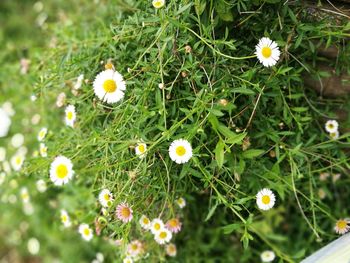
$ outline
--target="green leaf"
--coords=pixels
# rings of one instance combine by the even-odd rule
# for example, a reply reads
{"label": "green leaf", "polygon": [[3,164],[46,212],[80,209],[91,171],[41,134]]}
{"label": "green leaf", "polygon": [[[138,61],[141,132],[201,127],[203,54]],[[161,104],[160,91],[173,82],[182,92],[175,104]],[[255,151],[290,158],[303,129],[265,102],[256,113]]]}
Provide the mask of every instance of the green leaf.
{"label": "green leaf", "polygon": [[251,149],[249,150],[248,150],[242,153],[242,157],[246,159],[251,159],[256,157],[264,153],[265,151],[266,150],[256,149]]}
{"label": "green leaf", "polygon": [[222,229],[224,233],[225,234],[229,234],[238,229],[241,227],[241,224],[237,223],[233,223],[235,224],[230,224],[223,227],[222,228]]}
{"label": "green leaf", "polygon": [[309,110],[309,108],[307,107],[292,107],[291,109],[296,112],[305,112]]}
{"label": "green leaf", "polygon": [[214,130],[217,130],[219,125],[219,121],[218,120],[215,116],[214,114],[209,114],[208,119],[208,120],[211,124]]}
{"label": "green leaf", "polygon": [[232,89],[232,92],[237,93],[248,95],[253,95],[256,93],[252,90],[247,88],[240,87],[242,88],[236,88]]}
{"label": "green leaf", "polygon": [[218,142],[214,151],[215,153],[215,157],[219,168],[221,169],[223,165],[224,159],[224,150],[225,144],[221,141],[223,140],[219,140],[219,142]]}
{"label": "green leaf", "polygon": [[206,1],[196,0],[195,1],[195,10],[198,16],[200,16],[204,11],[206,7]]}
{"label": "green leaf", "polygon": [[214,115],[219,117],[224,116],[224,112],[223,114],[220,110],[214,109],[209,109],[208,111]]}
{"label": "green leaf", "polygon": [[246,133],[242,133],[238,134],[234,132],[230,129],[224,125],[223,124],[219,124],[217,128],[220,133],[227,139],[227,143],[234,144],[236,144],[242,141],[246,135]]}
{"label": "green leaf", "polygon": [[177,16],[181,14],[186,10],[192,6],[193,4],[194,3],[190,3],[186,5],[181,7],[180,8],[176,13],[175,16]]}
{"label": "green leaf", "polygon": [[207,221],[211,218],[215,211],[219,203],[217,201],[210,209],[205,219],[205,221]]}
{"label": "green leaf", "polygon": [[247,134],[248,133],[243,132],[245,133],[234,134],[236,135],[229,137],[231,138],[228,138],[226,142],[230,144],[234,144],[241,143]]}
{"label": "green leaf", "polygon": [[218,14],[221,19],[225,21],[233,21],[233,15],[231,9],[230,4],[229,4],[222,0],[217,0],[213,3],[215,3],[215,7]]}
{"label": "green leaf", "polygon": [[294,68],[292,67],[280,67],[277,72],[277,74],[282,75],[286,75],[284,74],[291,70]]}

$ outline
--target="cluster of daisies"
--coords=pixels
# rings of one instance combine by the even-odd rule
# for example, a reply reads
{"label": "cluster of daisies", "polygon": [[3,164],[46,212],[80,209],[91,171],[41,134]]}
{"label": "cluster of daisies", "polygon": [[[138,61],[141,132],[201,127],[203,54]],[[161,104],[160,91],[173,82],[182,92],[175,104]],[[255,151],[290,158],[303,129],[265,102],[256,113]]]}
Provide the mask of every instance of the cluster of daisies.
{"label": "cluster of daisies", "polygon": [[[172,257],[176,256],[177,251],[176,249],[176,245],[170,242],[174,234],[180,232],[182,224],[178,217],[171,218],[164,223],[159,217],[151,220],[145,215],[143,215],[139,218],[138,223],[143,231],[148,231],[152,234],[155,241],[160,245],[164,245],[166,254]],[[133,240],[127,244],[125,254],[123,261],[125,263],[132,263],[142,258],[145,251],[145,247],[142,241],[138,240]],[[113,207],[114,199],[112,192],[106,188],[100,191],[97,199],[102,207],[102,214],[106,216],[109,214],[108,208]],[[115,213],[116,218],[125,224],[131,222],[134,217],[132,208],[126,203],[121,203],[116,206]],[[81,223],[78,227],[78,231],[84,240],[89,241],[94,237],[94,231],[87,223]],[[67,228],[72,226],[71,220],[66,210],[61,210],[60,215],[61,221],[64,227]],[[182,209],[186,206],[186,202],[184,198],[180,197],[176,201],[177,206]],[[122,239],[114,242],[115,244],[120,245],[124,242]]]}
{"label": "cluster of daisies", "polygon": [[[0,163],[2,163],[2,168],[0,165],[0,177],[5,178],[6,174],[10,174],[12,170],[16,172],[20,171],[22,167],[26,155],[28,150],[24,145],[24,135],[20,133],[15,133],[11,138],[9,147],[10,146],[15,153],[11,157],[8,162],[7,155],[8,153],[5,147],[0,147]],[[15,110],[13,108],[12,103],[7,101],[0,108],[0,138],[7,137],[10,130],[12,122],[12,118],[15,114]]]}
{"label": "cluster of daisies", "polygon": [[328,132],[331,139],[335,140],[339,138],[339,125],[337,121],[335,120],[328,120],[325,124],[325,130]]}
{"label": "cluster of daisies", "polygon": [[[152,234],[154,239],[157,243],[161,245],[165,245],[165,251],[167,255],[172,257],[176,256],[176,245],[170,242],[174,234],[180,232],[182,225],[181,221],[178,217],[170,218],[165,224],[160,218],[156,218],[152,220],[145,215],[143,215],[139,218],[138,222],[140,226],[144,231],[148,231]],[[140,259],[144,252],[145,252],[145,248],[141,240],[133,240],[128,244],[123,261],[125,263],[131,263]],[[133,217],[133,211],[131,207],[126,203],[122,203],[117,205],[115,215],[117,219],[124,223],[128,223],[132,221]],[[102,207],[102,213],[105,215],[109,214],[107,208],[109,208],[113,205],[114,199],[113,195],[110,190],[106,189],[102,189],[99,194],[98,199]],[[181,197],[175,201],[180,209],[184,208],[186,206],[186,202],[184,198]],[[82,233],[83,238],[89,241],[83,233]]]}

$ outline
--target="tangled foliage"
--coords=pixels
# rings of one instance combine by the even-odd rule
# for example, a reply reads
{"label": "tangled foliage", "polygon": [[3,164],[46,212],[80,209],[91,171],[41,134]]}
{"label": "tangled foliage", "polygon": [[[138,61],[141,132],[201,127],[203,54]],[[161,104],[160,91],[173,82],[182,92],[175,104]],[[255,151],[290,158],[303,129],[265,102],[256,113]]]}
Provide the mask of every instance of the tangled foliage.
{"label": "tangled foliage", "polygon": [[[1,53],[1,61],[10,61],[1,75],[1,104],[6,100],[12,101],[16,112],[8,139],[1,139],[0,144],[7,148],[8,159],[17,151],[10,144],[10,135],[20,132],[25,135],[25,144],[29,150],[22,169],[7,176],[1,191],[1,231],[11,237],[1,240],[5,248],[16,247],[25,254],[28,239],[34,236],[41,242],[40,257],[46,262],[73,262],[92,262],[97,252],[102,252],[107,262],[120,262],[125,257],[128,243],[134,240],[142,241],[144,251],[138,260],[142,262],[258,262],[262,251],[273,250],[280,262],[297,262],[337,236],[332,229],[337,219],[350,216],[346,205],[349,164],[349,133],[341,133],[339,140],[330,139],[324,129],[325,120],[336,118],[335,109],[349,109],[349,99],[320,99],[316,93],[304,87],[303,76],[323,77],[328,73],[317,70],[317,63],[326,60],[316,55],[319,47],[336,45],[340,51],[337,61],[327,61],[338,73],[349,69],[349,45],[343,42],[350,27],[341,20],[335,24],[334,18],[314,7],[296,1],[194,0],[168,0],[162,9],[154,9],[150,1],[120,0],[112,2],[73,1],[64,5],[55,0],[43,8],[49,14],[41,33],[50,40],[34,45],[29,43],[31,64],[28,74],[19,77],[16,49],[8,45]],[[166,221],[177,216],[183,224],[181,232],[173,236],[172,242],[177,245],[177,258],[167,257],[164,248],[155,242],[152,234],[141,229],[138,220],[143,214]],[[124,76],[126,87],[124,100],[115,104],[105,104],[95,96],[92,83],[98,73],[104,70],[108,61]],[[61,154],[71,159],[76,174],[69,183],[61,187],[54,186],[49,177],[50,163]],[[256,43],[263,37],[268,37],[278,43],[282,54],[278,64],[270,68],[263,67],[254,55]],[[189,141],[193,148],[193,156],[187,164],[177,164],[169,158],[168,149],[172,141],[183,138]],[[257,207],[255,197],[261,188],[270,188],[276,195],[276,205],[266,213]],[[65,105],[75,105],[78,118],[73,129],[64,124],[64,109],[56,106],[57,95],[66,93]],[[21,201],[10,203],[11,195],[19,196],[21,186],[27,186],[34,212],[31,216],[23,215]],[[31,154],[40,147],[36,136],[42,127],[49,128],[45,143],[48,149],[48,157],[38,157]],[[121,222],[115,215],[116,207],[124,201],[133,209],[133,220],[128,223]],[[102,211],[98,198],[100,191],[106,188],[113,192],[114,200],[106,211]],[[80,223],[87,223],[95,232],[91,242],[83,242],[77,230]],[[73,225],[64,230],[60,218],[60,209],[67,210]],[[134,147],[141,141],[147,144],[147,155],[143,158],[136,157]],[[319,173],[341,174],[341,180],[320,180]],[[45,194],[37,191],[35,182],[41,178],[49,185]],[[83,73],[85,78],[80,89],[74,90],[77,77]],[[181,210],[175,203],[179,197],[185,198],[187,206]],[[41,114],[40,123],[33,125],[31,119],[34,114]],[[344,120],[339,127],[349,126],[349,120]],[[28,99],[33,93],[38,99],[32,102]],[[54,13],[58,5],[61,9],[58,16]],[[326,198],[319,196],[320,189],[325,193]]]}

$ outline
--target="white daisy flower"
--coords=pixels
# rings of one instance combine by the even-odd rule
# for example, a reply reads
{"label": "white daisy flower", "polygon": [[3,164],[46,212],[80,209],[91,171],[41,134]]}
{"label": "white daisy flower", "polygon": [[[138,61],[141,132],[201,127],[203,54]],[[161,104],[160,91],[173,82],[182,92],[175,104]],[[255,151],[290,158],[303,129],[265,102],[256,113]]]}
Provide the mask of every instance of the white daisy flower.
{"label": "white daisy flower", "polygon": [[13,195],[9,195],[8,198],[8,202],[12,204],[16,203],[17,202],[17,198],[16,195],[12,194]]}
{"label": "white daisy flower", "polygon": [[70,218],[66,210],[61,210],[60,213],[60,217],[61,221],[64,226],[65,227],[67,228],[71,226],[71,223]]}
{"label": "white daisy flower", "polygon": [[0,162],[2,162],[6,160],[6,149],[4,147],[0,147]]}
{"label": "white daisy flower", "polygon": [[40,147],[39,151],[41,156],[43,157],[47,157],[47,148],[45,144],[44,143],[40,143]]}
{"label": "white daisy flower", "polygon": [[175,201],[178,206],[182,209],[186,206],[186,200],[182,197],[179,198]]}
{"label": "white daisy flower", "polygon": [[9,183],[10,187],[14,189],[16,189],[18,187],[18,183],[17,180],[13,179],[11,179],[11,181]]}
{"label": "white daisy flower", "polygon": [[30,97],[30,99],[33,103],[34,102],[37,100],[37,96],[34,94],[33,93]]}
{"label": "white daisy flower", "polygon": [[45,181],[41,179],[36,182],[36,186],[37,190],[41,193],[45,192],[47,190],[47,186]]}
{"label": "white daisy flower", "polygon": [[80,224],[79,229],[80,230],[78,230],[84,240],[89,241],[93,238],[93,232],[91,228],[90,228],[88,224],[82,223],[84,224]]}
{"label": "white daisy flower", "polygon": [[27,154],[28,150],[25,146],[20,147],[17,151],[17,153],[22,155],[25,156]]}
{"label": "white daisy flower", "polygon": [[169,155],[171,159],[172,160],[179,164],[182,164],[187,162],[191,159],[192,155],[192,149],[191,145],[188,141],[183,139],[179,139],[172,142],[169,148]]}
{"label": "white daisy flower", "polygon": [[135,152],[137,156],[138,155],[141,159],[142,158],[145,156],[147,148],[147,145],[144,143],[141,142],[137,144],[135,148]]}
{"label": "white daisy flower", "polygon": [[162,245],[163,244],[167,243],[171,240],[172,236],[172,234],[168,229],[164,228],[163,227],[160,231],[155,234],[154,238],[157,243]]}
{"label": "white daisy flower", "polygon": [[325,196],[327,195],[325,191],[321,188],[319,189],[318,190],[318,195],[321,200],[327,197]]}
{"label": "white daisy flower", "polygon": [[57,96],[56,101],[56,106],[60,108],[64,106],[66,98],[66,94],[63,92],[62,92]]}
{"label": "white daisy flower", "polygon": [[23,134],[19,133],[18,133],[14,135],[13,136],[11,139],[11,143],[14,148],[18,148],[22,146],[24,142],[24,138]]}
{"label": "white daisy flower", "polygon": [[342,235],[348,232],[350,228],[349,223],[350,225],[350,220],[348,219],[339,219],[336,223],[335,227],[334,228],[335,232]]}
{"label": "white daisy flower", "polygon": [[103,207],[110,207],[112,205],[113,197],[112,193],[107,189],[103,189],[100,193],[98,198],[100,203]]}
{"label": "white daisy flower", "polygon": [[73,105],[68,105],[65,110],[65,122],[67,126],[74,127],[74,125],[76,118],[76,113],[75,106]]}
{"label": "white daisy flower", "polygon": [[336,120],[328,120],[325,124],[325,128],[327,132],[332,133],[334,133],[338,131],[339,124],[338,123]]}
{"label": "white daisy flower", "polygon": [[40,245],[39,241],[35,238],[30,238],[28,241],[27,246],[28,252],[33,255],[37,255],[39,253],[40,249]]}
{"label": "white daisy flower", "polygon": [[276,199],[274,194],[270,189],[264,188],[257,193],[256,198],[256,202],[260,210],[268,210],[272,208],[274,206],[275,202]]}
{"label": "white daisy flower", "polygon": [[71,179],[72,179],[74,173],[73,169],[73,165],[70,159],[67,158],[63,156],[57,156],[51,164],[50,171],[50,178],[52,182],[56,185],[60,186],[66,184]]}
{"label": "white daisy flower", "polygon": [[274,66],[277,62],[279,59],[280,55],[280,51],[277,45],[277,43],[266,37],[264,37],[260,39],[258,44],[256,45],[256,49],[255,54],[256,54],[259,61],[266,67]]}
{"label": "white daisy flower", "polygon": [[122,75],[118,72],[111,69],[103,71],[97,75],[93,83],[94,92],[99,99],[110,104],[115,103],[121,100],[124,96],[124,92],[126,88],[126,85]]}
{"label": "white daisy flower", "polygon": [[29,192],[28,194],[28,189],[26,187],[22,187],[20,191],[20,195],[23,202],[24,203],[29,203],[30,199]]}
{"label": "white daisy flower", "polygon": [[15,109],[14,111],[13,106],[11,102],[7,101],[2,105],[2,108],[6,113],[9,117],[10,115],[10,117],[15,115]]}
{"label": "white daisy flower", "polygon": [[8,161],[4,161],[2,164],[3,170],[4,172],[5,170],[6,174],[10,174],[11,172],[11,166],[9,162]]}
{"label": "white daisy flower", "polygon": [[142,242],[139,241],[139,240],[135,240],[131,242],[127,245],[127,255],[128,255],[134,258],[138,256],[143,253],[144,250]]}
{"label": "white daisy flower", "polygon": [[14,170],[16,171],[20,171],[22,167],[25,157],[23,154],[17,153],[11,158],[10,162],[13,169]]}
{"label": "white daisy flower", "polygon": [[151,222],[148,217],[147,217],[144,215],[142,215],[139,221],[139,223],[143,229],[148,230],[151,228]]}
{"label": "white daisy flower", "polygon": [[339,138],[339,131],[337,131],[329,133],[330,138],[333,140],[335,140]]}
{"label": "white daisy flower", "polygon": [[157,9],[162,8],[165,4],[165,0],[153,0],[152,3],[153,7]]}
{"label": "white daisy flower", "polygon": [[177,249],[175,244],[171,243],[167,245],[165,249],[166,249],[166,254],[171,257],[175,257],[177,253]]}
{"label": "white daisy flower", "polygon": [[11,119],[9,115],[1,108],[0,109],[0,124],[1,122],[0,129],[0,138],[2,137],[6,137],[10,128],[11,124]]}
{"label": "white daisy flower", "polygon": [[43,141],[47,133],[47,128],[45,127],[41,129],[38,134],[38,137],[37,137],[39,141]]}
{"label": "white daisy flower", "polygon": [[262,262],[272,262],[275,258],[275,253],[273,251],[267,250],[265,251],[263,251],[260,256]]}
{"label": "white daisy flower", "polygon": [[171,219],[167,221],[165,225],[167,229],[173,233],[177,233],[181,231],[182,224],[180,220],[177,218],[171,218]]}
{"label": "white daisy flower", "polygon": [[98,252],[96,255],[96,259],[99,260],[97,261],[101,263],[104,262],[104,255],[102,253]]}
{"label": "white daisy flower", "polygon": [[82,75],[79,75],[76,82],[73,87],[76,91],[77,90],[81,88],[82,83],[84,79],[84,74],[80,74]]}
{"label": "white daisy flower", "polygon": [[29,202],[28,203],[24,203],[23,206],[23,211],[25,215],[29,215],[27,216],[33,215],[34,211],[34,209],[33,205]]}
{"label": "white daisy flower", "polygon": [[133,217],[133,211],[131,207],[126,203],[122,202],[124,203],[119,204],[116,209],[116,215],[118,219],[125,223],[127,223],[131,221]]}
{"label": "white daisy flower", "polygon": [[153,234],[155,235],[156,234],[160,231],[165,228],[164,225],[163,221],[161,219],[157,218],[155,219],[153,219],[151,223],[150,229],[152,233]]}
{"label": "white daisy flower", "polygon": [[38,114],[34,114],[31,119],[31,123],[34,125],[36,125],[40,122],[41,118],[42,117]]}
{"label": "white daisy flower", "polygon": [[0,184],[1,186],[4,182],[6,178],[6,173],[4,172],[0,172]]}
{"label": "white daisy flower", "polygon": [[127,257],[123,259],[123,263],[133,263],[134,262],[132,258],[131,257]]}

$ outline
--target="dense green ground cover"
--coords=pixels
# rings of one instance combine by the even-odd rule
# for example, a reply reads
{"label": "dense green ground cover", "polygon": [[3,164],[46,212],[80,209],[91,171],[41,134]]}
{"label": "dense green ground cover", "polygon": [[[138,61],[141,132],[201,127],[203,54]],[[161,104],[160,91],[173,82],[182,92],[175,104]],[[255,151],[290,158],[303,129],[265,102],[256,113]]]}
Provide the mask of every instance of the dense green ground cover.
{"label": "dense green ground cover", "polygon": [[[139,262],[259,262],[261,252],[268,249],[276,252],[276,262],[297,262],[335,238],[334,225],[339,218],[349,217],[349,210],[346,202],[349,196],[349,133],[344,132],[350,120],[339,121],[341,135],[338,140],[331,140],[323,128],[327,119],[338,119],[334,110],[350,108],[348,98],[324,99],[304,86],[303,74],[321,77],[328,73],[317,70],[317,63],[325,61],[339,72],[349,70],[349,45],[343,41],[349,36],[350,24],[326,15],[320,17],[317,10],[298,2],[222,0],[168,1],[165,6],[157,11],[149,1],[53,1],[33,6],[34,2],[6,1],[1,4],[1,39],[0,104],[10,100],[15,111],[9,136],[0,139],[0,146],[7,148],[7,161],[18,151],[10,143],[12,134],[23,133],[28,151],[21,171],[9,173],[1,186],[0,221],[2,255],[5,259],[18,252],[22,258],[46,262],[91,262],[100,251],[107,262],[122,262],[128,242],[139,239],[145,246]],[[141,229],[138,221],[142,214],[165,221],[178,216],[183,224],[181,232],[173,236],[172,242],[177,245],[177,258],[166,257],[164,247],[157,244],[150,233]],[[113,105],[101,102],[95,95],[92,86],[96,75],[103,70],[109,60],[126,80],[125,98]],[[58,154],[72,159],[75,175],[69,183],[61,187],[54,186],[49,177],[50,164]],[[276,41],[281,51],[281,58],[276,66],[265,68],[254,55],[256,43],[264,36]],[[169,158],[168,149],[172,141],[182,138],[189,140],[193,148],[193,156],[188,163],[179,166]],[[278,199],[271,210],[263,212],[256,205],[255,196],[261,188],[270,188]],[[66,96],[65,105],[71,104],[76,107],[77,119],[73,129],[64,124],[64,107],[56,107],[57,96],[63,92]],[[117,219],[114,211],[120,202],[127,202],[133,208],[133,220],[126,224]],[[335,45],[341,50],[337,61],[326,60],[318,56],[317,47]],[[97,195],[106,187],[115,195],[112,206],[102,213]],[[37,134],[43,126],[49,129],[44,141],[48,149],[48,157],[34,156],[39,149]],[[78,232],[78,225],[85,222],[98,231],[90,242],[84,241]],[[35,256],[30,256],[27,248],[28,240],[34,236],[40,243],[40,252]],[[21,199],[21,189],[26,186],[35,212],[31,213]],[[147,155],[141,159],[135,155],[134,147],[141,140],[147,144]],[[60,218],[60,209],[67,210],[72,222],[71,228],[63,228]],[[19,73],[20,58],[30,58],[29,72],[23,75]],[[37,190],[36,182],[41,179],[47,183],[48,189],[43,194]],[[72,88],[81,73],[85,78],[78,92]],[[321,178],[320,173],[341,174],[340,179]],[[179,197],[185,198],[187,205],[181,210],[175,203]],[[32,120],[37,113],[41,121]],[[35,102],[29,99],[35,94]]]}

